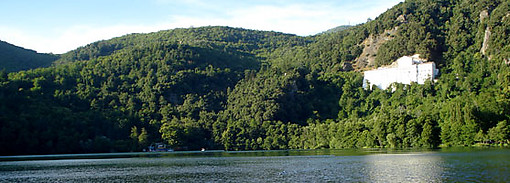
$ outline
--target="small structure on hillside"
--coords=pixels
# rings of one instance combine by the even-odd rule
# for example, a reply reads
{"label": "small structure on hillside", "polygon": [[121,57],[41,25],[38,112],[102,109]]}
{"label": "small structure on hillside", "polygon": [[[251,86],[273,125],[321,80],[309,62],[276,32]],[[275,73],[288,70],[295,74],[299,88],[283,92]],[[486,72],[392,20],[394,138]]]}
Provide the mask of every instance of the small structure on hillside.
{"label": "small structure on hillside", "polygon": [[418,54],[411,56],[405,56],[400,58],[395,62],[389,66],[376,68],[378,69],[366,71],[364,73],[363,87],[366,89],[372,89],[372,84],[381,89],[386,89],[393,83],[411,84],[413,82],[420,84],[424,84],[425,81],[429,79],[433,81],[439,72],[434,62],[426,62],[426,60],[419,58]]}

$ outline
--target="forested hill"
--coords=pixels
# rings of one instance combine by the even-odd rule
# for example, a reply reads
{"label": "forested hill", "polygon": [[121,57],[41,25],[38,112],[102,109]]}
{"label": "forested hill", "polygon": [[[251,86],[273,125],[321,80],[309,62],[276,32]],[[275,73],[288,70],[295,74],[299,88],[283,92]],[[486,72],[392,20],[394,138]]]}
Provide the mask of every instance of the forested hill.
{"label": "forested hill", "polygon": [[58,59],[57,55],[48,54],[44,54],[38,53],[32,50],[28,50],[8,43],[0,40],[0,70],[5,69],[6,72],[12,72],[24,70],[33,69],[41,67],[46,67],[50,66],[53,62]]}
{"label": "forested hill", "polygon": [[[221,50],[228,52],[234,52],[243,53],[259,59],[264,59],[273,51],[278,48],[295,46],[299,45],[303,46],[310,42],[311,39],[283,33],[262,31],[256,31],[237,28],[214,26],[206,27],[183,29],[182,28],[147,34],[133,34],[120,37],[109,40],[96,42],[67,53],[62,55],[62,57],[58,62],[62,63],[93,59],[102,56],[107,56],[116,52],[129,51],[135,49],[141,49],[160,46],[158,45],[186,45],[191,47]],[[155,48],[164,51],[170,48]]]}
{"label": "forested hill", "polygon": [[[510,3],[506,1],[442,0],[409,0],[395,6],[375,19],[361,25],[308,37],[273,32],[224,27],[206,27],[169,30],[146,34],[133,34],[93,43],[62,55],[53,67],[0,75],[0,154],[31,154],[138,151],[155,142],[163,142],[178,150],[192,150],[201,148],[235,150],[264,149],[289,149],[380,147],[397,148],[472,145],[478,143],[508,143],[510,112]],[[363,90],[361,70],[391,63],[398,57],[417,53],[437,63],[441,67],[439,81],[408,85],[394,84],[394,90]]]}

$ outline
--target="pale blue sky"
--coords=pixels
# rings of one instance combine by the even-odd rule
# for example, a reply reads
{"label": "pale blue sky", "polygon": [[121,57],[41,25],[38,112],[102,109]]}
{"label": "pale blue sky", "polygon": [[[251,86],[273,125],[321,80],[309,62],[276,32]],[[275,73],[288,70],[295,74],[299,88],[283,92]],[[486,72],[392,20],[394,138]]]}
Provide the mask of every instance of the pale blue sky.
{"label": "pale blue sky", "polygon": [[340,25],[364,23],[368,18],[374,18],[403,0],[246,0],[228,0],[224,1],[210,0],[5,0],[0,7],[0,39],[16,45],[41,52],[63,53],[96,41],[120,36],[131,33],[144,33],[176,28],[182,28],[215,25],[238,27],[260,30],[269,30],[306,36],[316,34]]}

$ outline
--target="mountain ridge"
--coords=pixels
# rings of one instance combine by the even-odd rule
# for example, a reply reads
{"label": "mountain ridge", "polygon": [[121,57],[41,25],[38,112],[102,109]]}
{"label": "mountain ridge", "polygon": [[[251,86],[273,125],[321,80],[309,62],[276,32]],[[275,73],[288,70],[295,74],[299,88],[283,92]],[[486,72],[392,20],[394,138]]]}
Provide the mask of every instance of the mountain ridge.
{"label": "mountain ridge", "polygon": [[[408,0],[390,9],[373,20],[344,30],[306,37],[274,32],[215,26],[185,29],[175,29],[145,34],[132,34],[90,44],[62,55],[55,66],[0,75],[0,128],[1,154],[28,154],[139,151],[155,142],[164,142],[174,148],[193,150],[204,148],[232,150],[277,149],[359,148],[368,147],[403,148],[434,148],[442,146],[465,146],[486,142],[509,143],[510,99],[509,35],[510,19],[505,18],[510,12],[510,3],[505,1],[441,0]],[[437,82],[427,81],[422,86],[415,83],[408,85],[394,83],[391,90],[364,90],[362,86],[363,76],[361,70],[390,63],[402,56],[419,54],[440,66],[441,74]],[[486,10],[488,15],[480,20],[480,14]],[[373,61],[365,63],[363,58],[369,56]],[[491,34],[485,37],[488,26]],[[378,48],[365,51],[369,46]],[[377,43],[377,38],[386,41]]]}
{"label": "mountain ridge", "polygon": [[53,61],[58,59],[58,55],[37,53],[36,51],[23,48],[0,40],[0,70],[4,69],[8,72],[13,72],[22,70],[33,69],[41,67],[47,67],[51,65]]}

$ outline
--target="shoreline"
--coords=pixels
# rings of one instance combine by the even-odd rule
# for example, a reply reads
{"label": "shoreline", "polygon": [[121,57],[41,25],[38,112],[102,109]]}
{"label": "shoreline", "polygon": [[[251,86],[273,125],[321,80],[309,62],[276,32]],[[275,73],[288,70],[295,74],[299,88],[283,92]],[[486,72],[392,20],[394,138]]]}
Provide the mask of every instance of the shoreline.
{"label": "shoreline", "polygon": [[202,157],[206,156],[213,157],[228,157],[251,156],[259,156],[262,154],[266,154],[263,156],[313,156],[322,155],[345,156],[354,156],[380,154],[397,154],[423,152],[443,152],[462,151],[496,149],[508,149],[508,147],[503,147],[473,146],[471,147],[445,147],[434,149],[413,148],[405,149],[372,148],[352,149],[300,149],[278,150],[262,150],[240,151],[211,150],[205,151],[183,151],[161,152],[130,152],[108,153],[95,153],[73,154],[61,154],[39,155],[22,155],[0,156],[0,162],[13,161],[24,161],[47,160],[100,159],[134,158],[140,158],[177,157]]}

